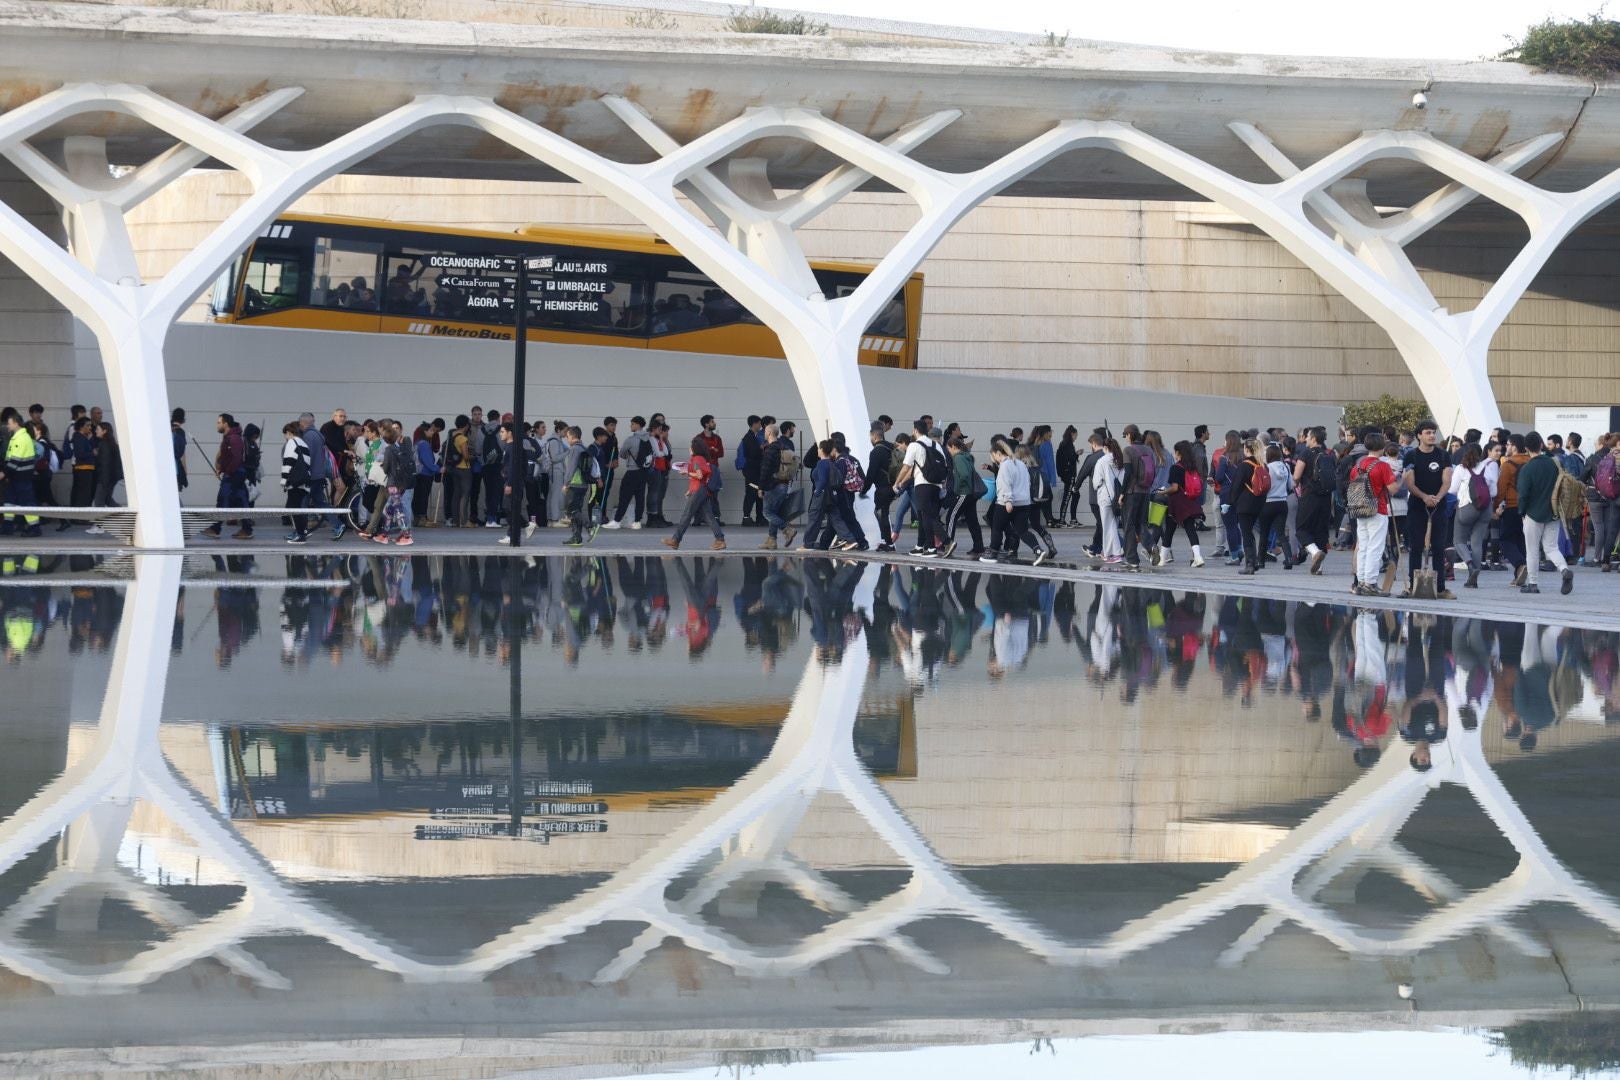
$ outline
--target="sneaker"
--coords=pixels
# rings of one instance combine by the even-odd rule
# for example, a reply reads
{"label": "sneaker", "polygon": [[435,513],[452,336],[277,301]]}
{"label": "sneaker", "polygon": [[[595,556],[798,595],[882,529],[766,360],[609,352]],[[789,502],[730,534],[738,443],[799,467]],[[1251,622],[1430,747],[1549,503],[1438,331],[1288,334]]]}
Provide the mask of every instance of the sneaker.
{"label": "sneaker", "polygon": [[[199,532],[199,537],[206,537],[212,539],[220,538],[222,534],[222,528],[211,526]],[[66,527],[66,522],[57,529],[60,531]]]}
{"label": "sneaker", "polygon": [[1526,583],[1527,567],[1519,567],[1510,583],[1510,587],[1521,587]]}
{"label": "sneaker", "polygon": [[535,522],[531,521],[524,528],[523,533],[526,540],[531,538],[537,530],[539,526]]}
{"label": "sneaker", "polygon": [[1561,574],[1561,581],[1560,594],[1567,595],[1572,591],[1573,585],[1573,571],[1566,567]]}
{"label": "sneaker", "polygon": [[87,535],[107,535],[107,531],[99,525],[90,525],[85,531]]}
{"label": "sneaker", "polygon": [[642,522],[638,521],[633,521],[629,523],[627,527],[632,530],[639,530],[643,528]]}
{"label": "sneaker", "polygon": [[948,558],[953,554],[957,547],[957,542],[952,540],[942,549],[938,552],[941,558]]}
{"label": "sneaker", "polygon": [[714,540],[711,546],[711,550],[719,551],[727,549],[727,543],[723,538]]}
{"label": "sneaker", "polygon": [[798,531],[795,527],[788,525],[782,530],[781,537],[782,548],[787,549],[792,542]]}
{"label": "sneaker", "polygon": [[1320,575],[1322,566],[1327,556],[1326,550],[1320,549],[1311,557],[1309,572],[1313,575]]}
{"label": "sneaker", "polygon": [[602,527],[601,523],[596,523],[591,526],[588,539],[593,542],[597,537]]}
{"label": "sneaker", "polygon": [[62,532],[66,531],[72,527],[73,523],[71,520],[65,520],[57,524],[56,532]]}
{"label": "sneaker", "polygon": [[1191,568],[1200,568],[1206,565],[1205,560],[1201,557],[1194,557],[1190,564],[1189,564]]}
{"label": "sneaker", "polygon": [[412,536],[409,532],[405,532],[395,542],[396,546],[412,546],[414,543]]}
{"label": "sneaker", "polygon": [[1161,548],[1158,566],[1164,566],[1173,563],[1173,553],[1167,548]]}
{"label": "sneaker", "polygon": [[[285,535],[284,539],[290,542],[299,534],[295,532],[292,532]],[[98,527],[92,527],[94,529]]]}
{"label": "sneaker", "polygon": [[1117,565],[1123,562],[1123,557],[1116,555],[1109,556],[1105,556],[1102,560],[1104,565]]}
{"label": "sneaker", "polygon": [[385,534],[377,534],[372,537],[372,540],[377,543],[385,546],[391,542]]}
{"label": "sneaker", "polygon": [[564,542],[564,546],[575,547],[580,547],[584,545],[584,540],[581,538],[571,537]]}
{"label": "sneaker", "polygon": [[673,550],[677,550],[679,547],[679,542],[673,536],[662,538],[661,543],[665,546]]}
{"label": "sneaker", "polygon": [[302,545],[307,544],[308,540],[306,536],[294,534],[286,538],[286,543],[294,545]]}
{"label": "sneaker", "polygon": [[1437,598],[1443,600],[1453,600],[1457,597],[1448,589],[1442,589],[1437,594]]}
{"label": "sneaker", "polygon": [[1524,594],[1539,594],[1540,592],[1538,585],[1532,584],[1525,584],[1519,587],[1519,591]]}
{"label": "sneaker", "polygon": [[498,521],[491,519],[484,523],[484,528],[499,528],[500,524]]}
{"label": "sneaker", "polygon": [[1032,565],[1039,566],[1046,562],[1049,556],[1045,550],[1041,550],[1036,553],[1033,560]]}
{"label": "sneaker", "polygon": [[500,537],[496,542],[500,545],[505,545],[509,546],[511,542],[510,535]]}
{"label": "sneaker", "polygon": [[333,532],[332,538],[333,542],[341,540],[347,531],[347,526],[340,523]]}
{"label": "sneaker", "polygon": [[931,549],[926,548],[919,545],[914,547],[910,550],[909,554],[913,556],[920,556],[931,553]]}
{"label": "sneaker", "polygon": [[875,550],[880,553],[894,553],[895,549],[893,545],[888,543],[880,543]]}
{"label": "sneaker", "polygon": [[602,528],[610,530],[617,530],[622,528],[621,521],[614,519],[616,520],[609,520],[602,525]]}
{"label": "sneaker", "polygon": [[1000,561],[999,556],[992,552],[987,552],[979,556],[978,561],[985,564],[994,564]]}
{"label": "sneaker", "polygon": [[232,534],[231,538],[237,540],[248,540],[253,539],[254,535],[250,530],[239,529]]}

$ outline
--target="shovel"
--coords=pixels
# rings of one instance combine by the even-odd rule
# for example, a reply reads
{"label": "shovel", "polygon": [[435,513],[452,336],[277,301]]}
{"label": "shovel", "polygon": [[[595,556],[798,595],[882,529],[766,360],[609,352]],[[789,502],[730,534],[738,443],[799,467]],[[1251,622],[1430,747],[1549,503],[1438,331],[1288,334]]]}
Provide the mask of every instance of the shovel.
{"label": "shovel", "polygon": [[1422,549],[1411,555],[1415,562],[1411,596],[1418,599],[1437,600],[1439,589],[1436,570],[1422,568],[1424,553],[1429,550],[1432,533],[1433,515],[1431,514],[1426,532]]}

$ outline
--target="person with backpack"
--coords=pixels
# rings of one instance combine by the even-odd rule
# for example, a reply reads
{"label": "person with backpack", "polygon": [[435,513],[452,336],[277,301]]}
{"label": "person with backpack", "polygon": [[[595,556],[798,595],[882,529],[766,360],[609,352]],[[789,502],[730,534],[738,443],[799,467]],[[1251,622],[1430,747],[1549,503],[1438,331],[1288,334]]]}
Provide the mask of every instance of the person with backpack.
{"label": "person with backpack", "polygon": [[1526,553],[1525,581],[1520,590],[1524,593],[1540,593],[1538,583],[1541,558],[1549,560],[1561,577],[1560,593],[1568,595],[1573,589],[1573,572],[1566,563],[1558,544],[1559,521],[1554,493],[1561,478],[1567,477],[1551,449],[1545,447],[1540,434],[1532,430],[1524,438],[1525,450],[1534,456],[1518,470],[1516,481],[1519,509],[1522,518]]}
{"label": "person with backpack", "polygon": [[380,524],[373,532],[372,540],[382,545],[410,546],[414,543],[411,531],[411,516],[406,503],[407,493],[414,493],[417,458],[414,450],[405,439],[400,424],[385,421],[380,426],[380,436],[384,446],[381,461],[386,487],[386,497],[380,517]]}
{"label": "person with backpack", "polygon": [[857,458],[848,447],[845,437],[842,432],[833,432],[830,437],[834,445],[839,479],[834,488],[834,501],[835,511],[842,519],[845,530],[855,544],[855,549],[864,551],[870,548],[862,526],[856,513],[856,501],[860,496],[866,484],[866,476]]}
{"label": "person with backpack", "polygon": [[663,538],[662,543],[672,549],[678,549],[687,529],[701,519],[706,519],[714,536],[712,550],[725,550],[726,543],[719,517],[718,497],[723,483],[718,466],[718,458],[711,459],[708,455],[712,443],[702,434],[693,437],[690,446],[690,457],[687,470],[688,496],[682,518],[671,536]]}
{"label": "person with backpack", "polygon": [[1390,525],[1390,495],[1400,481],[1385,454],[1385,439],[1381,432],[1369,430],[1361,438],[1360,443],[1364,451],[1346,477],[1346,517],[1355,523],[1355,583],[1351,590],[1354,595],[1369,596],[1386,595],[1379,585]]}
{"label": "person with backpack", "polygon": [[807,521],[804,532],[805,544],[801,550],[851,550],[858,546],[856,538],[850,531],[839,506],[839,492],[847,477],[836,443],[830,437],[817,445],[818,458],[811,471],[812,488],[807,511]]}
{"label": "person with backpack", "polygon": [[1284,570],[1292,570],[1295,560],[1295,539],[1287,530],[1288,513],[1294,493],[1293,478],[1293,464],[1286,458],[1284,445],[1271,442],[1264,447],[1265,468],[1268,474],[1266,501],[1257,524],[1263,557],[1261,564],[1277,561],[1266,546],[1274,536],[1282,558]]}
{"label": "person with backpack", "polygon": [[651,472],[653,455],[652,437],[646,432],[646,420],[638,415],[630,419],[631,431],[618,451],[617,457],[624,462],[624,472],[616,509],[612,519],[603,524],[606,529],[621,529],[627,510],[634,504],[634,513],[630,515],[629,529],[640,529],[648,478]]}
{"label": "person with backpack", "polygon": [[1500,543],[1503,558],[1515,571],[1511,586],[1520,588],[1525,582],[1525,537],[1519,505],[1518,473],[1531,459],[1524,434],[1507,434],[1506,441],[1508,449],[1501,464],[1501,473],[1498,488]]}
{"label": "person with backpack", "polygon": [[1277,512],[1267,514],[1268,498],[1271,491],[1271,473],[1265,464],[1265,446],[1256,438],[1243,443],[1243,458],[1237,465],[1233,486],[1235,493],[1235,507],[1242,535],[1243,565],[1238,574],[1250,576],[1262,569],[1268,556],[1263,547],[1265,532],[1256,533],[1264,513],[1268,522],[1285,513],[1286,503],[1277,503]]}
{"label": "person with backpack", "polygon": [[1225,433],[1223,446],[1217,449],[1211,457],[1210,483],[1217,493],[1217,505],[1222,525],[1221,542],[1216,554],[1226,556],[1228,565],[1238,565],[1244,561],[1241,527],[1237,514],[1237,473],[1244,454],[1241,435],[1236,430],[1229,430]]}
{"label": "person with backpack", "polygon": [[[219,478],[219,487],[215,505],[219,508],[247,508],[248,502],[245,463],[245,445],[240,427],[230,413],[220,413],[216,419],[216,432],[222,437],[214,464],[214,470]],[[253,535],[251,518],[245,517],[237,520],[238,530],[232,535],[232,539],[251,539]],[[198,535],[217,538],[221,535],[226,521],[220,520],[205,529]]]}
{"label": "person with backpack", "polygon": [[930,557],[948,557],[955,545],[947,546],[940,537],[940,496],[942,485],[950,476],[950,467],[941,448],[929,435],[929,418],[915,420],[912,443],[906,450],[894,490],[897,494],[909,481],[912,488],[912,498],[918,521],[918,542],[910,554]]}
{"label": "person with backpack", "polygon": [[566,453],[564,459],[564,484],[566,491],[564,513],[570,523],[571,534],[565,546],[579,547],[585,543],[583,532],[590,520],[589,509],[600,481],[600,471],[597,457],[583,440],[583,430],[577,426],[569,426],[566,431]]}
{"label": "person with backpack", "polygon": [[1465,444],[1459,464],[1454,467],[1451,487],[1458,500],[1454,547],[1458,555],[1467,565],[1468,573],[1463,587],[1477,589],[1490,527],[1499,512],[1496,508],[1496,495],[1500,472],[1501,447],[1493,443],[1488,453],[1476,443]]}
{"label": "person with backpack", "polygon": [[[299,422],[295,421],[284,425],[283,432],[285,439],[281,455],[280,484],[286,495],[286,506],[292,510],[306,506],[311,482],[310,471],[311,450],[303,435],[303,429]],[[287,543],[301,545],[307,543],[309,533],[308,518],[301,514],[292,514],[293,532],[286,537]]]}
{"label": "person with backpack", "polygon": [[[330,490],[337,477],[337,462],[315,424],[313,413],[306,412],[300,415],[301,437],[310,451],[309,480],[305,505],[309,507],[330,509],[332,505],[329,498]],[[340,540],[346,532],[347,524],[343,517],[333,516],[332,541]]]}
{"label": "person with backpack", "polygon": [[1140,548],[1145,540],[1148,506],[1153,491],[1158,481],[1156,457],[1144,442],[1140,429],[1132,423],[1124,428],[1126,469],[1120,510],[1125,566],[1130,571],[1140,571]]}
{"label": "person with backpack", "polygon": [[424,421],[414,429],[409,445],[416,460],[416,474],[411,504],[413,525],[426,527],[434,523],[428,519],[434,483],[439,479],[441,472],[431,441],[431,425]]}
{"label": "person with backpack", "polygon": [[1306,430],[1305,445],[1299,452],[1294,473],[1297,487],[1300,492],[1297,520],[1298,538],[1309,561],[1309,573],[1319,576],[1330,545],[1329,534],[1336,481],[1336,455],[1326,444],[1326,429],[1320,426]]}
{"label": "person with backpack", "polygon": [[1348,515],[1347,498],[1348,478],[1355,467],[1368,452],[1364,443],[1366,435],[1378,429],[1371,427],[1363,427],[1350,432],[1350,445],[1337,453],[1333,517],[1338,546],[1343,549],[1353,546],[1357,528],[1353,515]]}
{"label": "person with backpack", "polygon": [[[509,507],[512,494],[521,486],[527,500],[531,460],[526,439],[518,436],[516,425],[511,420],[504,420],[497,430],[497,440],[502,449],[501,468],[501,493]],[[524,526],[524,539],[530,538],[538,526],[526,520]],[[511,536],[509,532],[498,539],[498,544],[507,545],[511,544]],[[527,519],[529,506],[525,504],[524,511]]]}
{"label": "person with backpack", "polygon": [[[800,469],[793,438],[797,426],[791,421],[784,421],[780,426],[770,425],[765,428],[766,443],[762,451],[759,485],[761,492],[762,511],[768,530],[767,537],[761,547],[766,550],[776,550],[780,534],[782,546],[790,545],[797,531],[788,521],[783,512],[792,494]],[[872,473],[868,472],[868,483],[872,484]]]}
{"label": "person with backpack", "polygon": [[1057,556],[1057,548],[1046,527],[1044,517],[1054,494],[1053,489],[1049,485],[1039,457],[1034,448],[1037,444],[1025,444],[1015,448],[1014,455],[1028,470],[1031,503],[1027,530],[1032,549],[1040,559],[1037,563],[1050,560]]}
{"label": "person with backpack", "polygon": [[894,491],[890,481],[891,467],[894,463],[895,446],[885,439],[886,430],[881,420],[871,422],[869,434],[871,444],[865,474],[865,485],[861,494],[871,494],[874,502],[874,511],[879,531],[879,541],[876,550],[880,552],[893,552],[895,535],[890,514]]}
{"label": "person with backpack", "polygon": [[1202,514],[1203,496],[1203,479],[1199,473],[1193,445],[1184,439],[1174,445],[1175,462],[1168,471],[1168,484],[1166,491],[1168,499],[1167,522],[1161,544],[1161,566],[1170,563],[1169,555],[1177,527],[1185,532],[1191,551],[1191,566],[1196,569],[1205,565],[1195,523]]}
{"label": "person with backpack", "polygon": [[952,468],[951,503],[946,515],[945,540],[953,545],[956,541],[956,530],[959,524],[965,522],[973,545],[967,554],[971,557],[981,556],[986,552],[976,507],[978,501],[988,493],[988,486],[977,471],[975,459],[968,447],[966,438],[959,433],[948,439],[947,448]]}
{"label": "person with backpack", "polygon": [[1094,492],[1092,505],[1097,513],[1099,540],[1096,553],[1105,565],[1117,565],[1123,561],[1123,550],[1118,522],[1118,510],[1122,500],[1122,489],[1125,472],[1125,457],[1117,441],[1107,436],[1105,429],[1097,429],[1092,436],[1093,441],[1098,443],[1100,452],[1094,465],[1091,482]]}
{"label": "person with backpack", "polygon": [[646,522],[651,527],[665,528],[673,525],[664,517],[663,511],[673,460],[670,442],[670,428],[661,415],[655,414],[649,421],[649,434],[652,445],[652,459],[651,472],[648,478],[648,506]]}
{"label": "person with backpack", "polygon": [[474,467],[472,446],[473,438],[470,416],[458,413],[454,420],[452,430],[444,445],[444,523],[449,529],[468,526],[468,503],[473,490]]}
{"label": "person with backpack", "polygon": [[1441,599],[1455,598],[1445,586],[1448,567],[1445,555],[1444,501],[1450,492],[1452,473],[1450,455],[1437,444],[1438,426],[1433,420],[1424,420],[1415,428],[1416,446],[1407,453],[1403,467],[1403,482],[1409,493],[1406,532],[1408,559],[1408,592],[1427,552],[1439,583]]}
{"label": "person with backpack", "polygon": [[[545,520],[548,527],[563,527],[568,493],[568,474],[566,470],[569,448],[567,434],[570,426],[565,420],[553,420],[551,435],[542,442],[543,465],[548,475],[548,484]],[[448,507],[448,487],[445,498]]]}
{"label": "person with backpack", "polygon": [[1599,565],[1606,574],[1613,569],[1615,561],[1614,549],[1620,538],[1620,437],[1613,433],[1607,433],[1599,438],[1597,450],[1587,462],[1586,477],[1589,485],[1588,498],[1594,532],[1594,547]]}

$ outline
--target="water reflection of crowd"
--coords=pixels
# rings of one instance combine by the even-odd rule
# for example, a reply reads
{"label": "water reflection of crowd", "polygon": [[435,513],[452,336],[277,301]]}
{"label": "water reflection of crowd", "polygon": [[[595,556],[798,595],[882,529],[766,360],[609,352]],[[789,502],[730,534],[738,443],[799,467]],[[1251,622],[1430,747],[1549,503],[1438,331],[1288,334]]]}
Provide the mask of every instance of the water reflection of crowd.
{"label": "water reflection of crowd", "polygon": [[[339,664],[351,656],[389,666],[409,641],[507,662],[514,634],[576,664],[587,650],[614,651],[620,637],[631,654],[677,648],[700,662],[724,631],[728,606],[747,650],[769,671],[805,637],[819,662],[836,663],[856,639],[864,639],[871,673],[894,670],[921,693],[979,649],[990,679],[1016,679],[1036,649],[1074,649],[1077,673],[1095,687],[1117,684],[1119,700],[1128,705],[1157,689],[1186,690],[1205,662],[1224,696],[1246,711],[1271,698],[1294,698],[1303,722],[1329,722],[1361,765],[1371,765],[1392,738],[1402,739],[1416,768],[1451,733],[1489,721],[1524,752],[1536,748],[1542,732],[1580,710],[1598,720],[1620,719],[1620,664],[1615,635],[1604,632],[1265,599],[1055,582],[1031,576],[981,575],[973,570],[749,556],[731,560],[617,556],[522,559],[301,555],[270,561],[219,555],[209,617],[217,626],[216,663],[225,668],[262,632],[261,603],[279,603],[280,660],[291,668]],[[1,568],[9,582],[0,592],[5,657],[13,663],[42,648],[53,626],[64,626],[72,651],[108,649],[122,613],[122,589],[110,586],[51,587],[47,576],[85,568],[18,555]],[[172,635],[177,652],[204,633],[200,624],[186,634],[184,593]],[[256,582],[285,573],[278,600]]]}
{"label": "water reflection of crowd", "polygon": [[72,574],[89,569],[95,563],[91,556],[5,554],[0,560],[0,629],[0,651],[9,664],[20,664],[25,657],[42,652],[53,631],[66,634],[70,654],[106,652],[111,646],[123,612],[123,590],[113,585],[76,584],[68,588],[53,587],[46,575]]}

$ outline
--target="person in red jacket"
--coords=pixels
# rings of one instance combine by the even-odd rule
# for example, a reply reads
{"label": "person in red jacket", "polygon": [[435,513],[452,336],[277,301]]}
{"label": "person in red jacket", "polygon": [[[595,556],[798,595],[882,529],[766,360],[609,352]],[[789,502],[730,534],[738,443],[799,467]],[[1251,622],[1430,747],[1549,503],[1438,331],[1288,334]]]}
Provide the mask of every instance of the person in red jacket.
{"label": "person in red jacket", "polygon": [[[678,549],[681,541],[690,526],[706,517],[714,536],[713,550],[725,550],[726,544],[718,514],[718,496],[722,483],[717,459],[708,457],[708,448],[704,435],[693,436],[687,469],[688,483],[688,496],[683,515],[672,536],[663,538],[662,544],[673,549]],[[712,424],[713,417],[704,417],[707,431]]]}
{"label": "person in red jacket", "polygon": [[1377,500],[1377,513],[1368,517],[1356,518],[1356,583],[1352,591],[1357,595],[1384,595],[1378,584],[1390,521],[1390,495],[1399,481],[1383,453],[1385,438],[1377,432],[1369,432],[1362,440],[1368,454],[1350,472],[1350,482],[1357,483],[1363,475],[1370,481],[1371,489]]}

